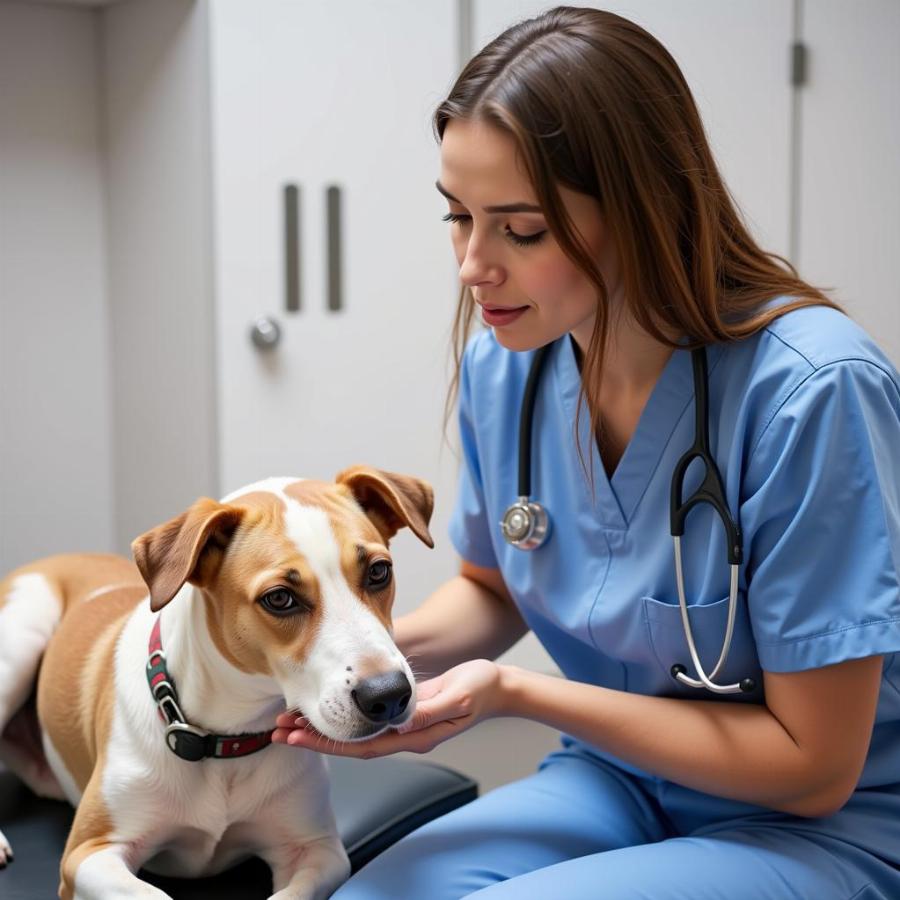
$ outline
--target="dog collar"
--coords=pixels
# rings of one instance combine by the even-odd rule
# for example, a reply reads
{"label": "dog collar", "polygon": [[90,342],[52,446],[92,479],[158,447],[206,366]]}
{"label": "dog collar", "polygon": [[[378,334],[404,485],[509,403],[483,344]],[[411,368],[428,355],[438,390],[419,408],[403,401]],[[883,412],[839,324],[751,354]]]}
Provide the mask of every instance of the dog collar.
{"label": "dog collar", "polygon": [[170,750],[183,759],[189,761],[198,761],[208,758],[231,758],[249,755],[263,749],[271,743],[272,731],[231,735],[210,734],[188,723],[179,705],[174,681],[167,671],[166,656],[161,644],[160,619],[157,615],[150,637],[146,673],[149,686],[160,715],[166,724],[165,741]]}

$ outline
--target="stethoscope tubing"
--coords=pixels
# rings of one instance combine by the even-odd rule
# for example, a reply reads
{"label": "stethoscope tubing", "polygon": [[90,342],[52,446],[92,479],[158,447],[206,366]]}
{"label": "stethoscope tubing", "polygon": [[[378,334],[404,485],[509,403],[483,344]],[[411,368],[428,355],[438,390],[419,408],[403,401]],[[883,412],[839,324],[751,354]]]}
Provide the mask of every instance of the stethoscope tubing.
{"label": "stethoscope tubing", "polygon": [[[676,579],[681,619],[690,656],[697,678],[689,678],[683,665],[676,663],[669,672],[682,684],[720,694],[754,691],[756,684],[748,677],[734,684],[720,685],[713,681],[724,666],[732,644],[737,609],[739,570],[742,559],[742,538],[740,528],[730,515],[720,472],[709,448],[708,366],[705,346],[692,350],[695,417],[695,434],[693,443],[678,461],[673,471],[670,493],[670,523],[675,552]],[[707,675],[700,660],[690,621],[684,586],[681,540],[688,511],[702,503],[709,503],[718,514],[726,533],[730,580],[726,629],[719,657],[713,670]],[[538,348],[533,357],[526,384],[520,413],[518,455],[518,499],[506,512],[500,524],[506,541],[522,550],[535,550],[543,544],[549,532],[549,519],[546,509],[531,498],[531,471],[535,398],[542,369],[553,343]],[[698,458],[705,466],[704,478],[697,490],[686,501],[681,498],[688,466]]]}
{"label": "stethoscope tubing", "polygon": [[518,496],[520,500],[527,499],[531,493],[531,465],[533,441],[533,418],[536,394],[543,366],[553,346],[552,342],[537,350],[531,364],[524,392],[520,415],[518,451]]}

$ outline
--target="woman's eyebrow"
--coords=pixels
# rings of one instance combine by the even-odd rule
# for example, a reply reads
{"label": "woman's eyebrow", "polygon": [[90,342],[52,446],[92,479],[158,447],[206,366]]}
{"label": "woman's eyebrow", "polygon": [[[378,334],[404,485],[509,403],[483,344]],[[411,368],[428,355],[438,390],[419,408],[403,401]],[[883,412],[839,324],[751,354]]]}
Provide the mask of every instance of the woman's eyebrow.
{"label": "woman's eyebrow", "polygon": [[[516,203],[483,207],[483,211],[489,213],[512,213],[529,212],[542,213],[541,207],[535,205],[522,202]],[[449,200],[457,203],[461,203],[458,199],[449,193],[441,184],[439,180],[434,183],[439,192]]]}

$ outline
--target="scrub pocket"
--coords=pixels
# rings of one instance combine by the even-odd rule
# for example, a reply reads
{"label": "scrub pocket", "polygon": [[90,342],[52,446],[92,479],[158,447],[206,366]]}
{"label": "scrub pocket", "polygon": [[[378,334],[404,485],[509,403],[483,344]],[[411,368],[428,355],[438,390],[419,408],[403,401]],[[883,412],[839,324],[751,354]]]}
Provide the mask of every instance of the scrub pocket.
{"label": "scrub pocket", "polygon": [[[643,599],[645,621],[650,646],[658,664],[671,684],[673,693],[696,697],[702,695],[719,698],[723,696],[707,690],[694,689],[675,680],[671,675],[672,666],[679,663],[684,666],[688,677],[696,678],[681,618],[679,604],[666,603],[646,595]],[[748,677],[753,678],[756,683],[756,691],[726,695],[730,698],[759,703],[763,696],[761,671],[752,635],[745,594],[739,591],[732,642],[724,667],[713,680],[717,684],[731,684]],[[728,597],[709,604],[688,604],[688,612],[695,645],[705,672],[710,675],[720,655],[726,631],[728,608]]]}

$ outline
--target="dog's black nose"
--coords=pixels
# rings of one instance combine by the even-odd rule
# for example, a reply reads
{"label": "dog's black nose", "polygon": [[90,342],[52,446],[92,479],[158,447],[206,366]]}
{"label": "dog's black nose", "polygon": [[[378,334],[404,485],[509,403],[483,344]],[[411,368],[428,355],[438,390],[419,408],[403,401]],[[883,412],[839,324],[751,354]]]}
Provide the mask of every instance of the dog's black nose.
{"label": "dog's black nose", "polygon": [[406,710],[410,700],[412,691],[408,680],[404,672],[398,670],[373,676],[359,682],[352,694],[353,699],[359,709],[370,721],[378,723],[388,723],[401,716]]}

